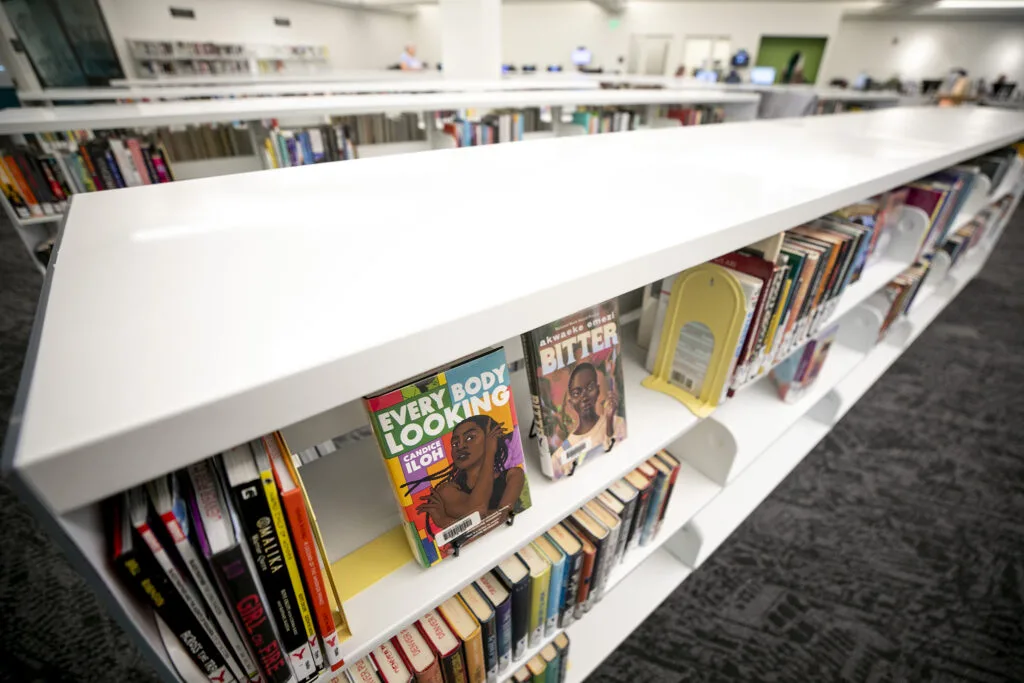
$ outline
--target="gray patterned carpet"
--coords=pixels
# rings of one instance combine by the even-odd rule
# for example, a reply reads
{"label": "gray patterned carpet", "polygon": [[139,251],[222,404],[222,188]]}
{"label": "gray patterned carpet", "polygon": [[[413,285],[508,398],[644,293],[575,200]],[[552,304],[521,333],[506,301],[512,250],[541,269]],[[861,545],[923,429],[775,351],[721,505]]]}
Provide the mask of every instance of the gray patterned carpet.
{"label": "gray patterned carpet", "polygon": [[[853,682],[898,681],[966,681],[986,683],[1024,679],[1024,447],[1024,364],[1019,341],[1024,325],[1024,211],[1019,211],[988,267],[719,551],[672,595],[591,677],[591,683],[706,681]],[[0,681],[147,681],[154,675],[9,489],[0,484]],[[8,225],[0,225],[0,421],[7,423],[40,282]]]}

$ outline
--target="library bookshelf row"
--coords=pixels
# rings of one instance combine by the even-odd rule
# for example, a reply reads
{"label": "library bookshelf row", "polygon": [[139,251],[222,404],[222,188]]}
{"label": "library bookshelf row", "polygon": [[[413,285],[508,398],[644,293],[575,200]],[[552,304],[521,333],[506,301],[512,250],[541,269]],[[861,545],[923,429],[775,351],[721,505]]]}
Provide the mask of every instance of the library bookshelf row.
{"label": "library bookshelf row", "polygon": [[[513,131],[512,120],[502,127],[495,125],[493,141],[586,133],[572,122],[570,111],[625,112],[631,119],[618,121],[628,129],[640,125],[680,125],[676,119],[665,118],[674,111],[717,110],[726,121],[754,119],[757,109],[758,95],[706,92],[583,90],[413,93],[236,99],[13,109],[0,112],[0,135],[19,136],[8,147],[24,149],[26,136],[31,142],[29,155],[56,159],[54,174],[63,175],[71,193],[79,183],[68,178],[82,160],[77,159],[80,139],[69,149],[40,140],[39,134],[91,131],[112,132],[117,139],[126,137],[117,131],[129,128],[145,148],[147,138],[156,137],[166,155],[163,161],[171,167],[172,177],[180,180],[273,168],[311,160],[284,162],[270,159],[264,149],[269,129],[316,129],[319,140],[324,124],[330,129],[327,134],[347,139],[361,158],[428,150],[458,144],[443,132],[444,121],[464,122],[460,144],[471,143],[466,138],[490,112],[517,112],[532,124]],[[25,206],[12,206],[11,192],[6,191],[0,201],[36,266],[43,268],[36,252],[40,245],[50,245],[63,212],[49,208],[29,212]],[[155,171],[148,172],[140,163],[139,173],[160,183]],[[117,176],[132,169],[123,169],[127,157],[121,156]],[[179,151],[172,140],[185,136],[184,146]],[[23,167],[21,173],[31,185],[32,171]],[[73,162],[61,158],[68,150],[77,157]],[[271,154],[280,157],[289,153],[276,148]],[[96,167],[117,161],[92,161]],[[610,128],[612,114],[603,116]],[[218,126],[211,135],[209,125]],[[99,179],[92,186],[103,187]]]}
{"label": "library bookshelf row", "polygon": [[245,74],[276,73],[285,71],[297,64],[323,67],[328,59],[326,46],[302,45],[258,45],[201,41],[127,39],[128,48],[137,74],[151,79],[163,76],[193,76],[200,75],[219,76]]}
{"label": "library bookshelf row", "polygon": [[[278,428],[296,452],[366,423],[358,401],[369,392],[503,340],[513,361],[517,334],[853,203],[1024,138],[1024,115],[989,110],[904,108],[862,114],[539,141],[531,145],[501,145],[200,180],[86,195],[73,201],[47,280],[3,460],[13,483],[164,677],[178,680],[154,623],[118,582],[107,565],[99,503],[106,497]],[[607,598],[568,630],[574,644],[570,680],[581,680],[751,512],[982,266],[1002,227],[939,278],[879,346],[868,345],[874,292],[913,258],[901,245],[920,236],[921,223],[909,211],[889,252],[848,289],[834,315],[842,321],[838,342],[814,388],[798,404],[766,403],[764,379],[744,389],[702,421],[672,398],[639,386],[645,373],[628,336],[624,363],[631,435],[609,456],[593,460],[567,480],[547,481],[529,460],[533,505],[512,524],[465,547],[460,555],[424,571],[411,560],[377,576],[365,549],[384,538],[398,520],[375,447],[309,463],[302,472],[336,573],[376,578],[343,601],[353,634],[343,647],[352,661],[501,561],[661,448],[678,443],[685,462],[660,535],[615,570]],[[573,171],[615,172],[618,187],[598,202],[583,201],[593,180]],[[967,200],[973,210],[1020,187],[1020,163],[998,188]],[[402,203],[388,202],[397,169],[423,180]],[[610,240],[611,248],[579,250],[579,224]],[[470,273],[483,254],[501,254],[500,272]],[[703,447],[710,438],[724,467],[693,460]],[[463,199],[454,203],[444,191],[450,177],[464,178]],[[554,254],[581,254],[545,269],[537,245]],[[519,371],[513,393],[526,416],[529,392]],[[416,273],[414,292],[397,273]]]}

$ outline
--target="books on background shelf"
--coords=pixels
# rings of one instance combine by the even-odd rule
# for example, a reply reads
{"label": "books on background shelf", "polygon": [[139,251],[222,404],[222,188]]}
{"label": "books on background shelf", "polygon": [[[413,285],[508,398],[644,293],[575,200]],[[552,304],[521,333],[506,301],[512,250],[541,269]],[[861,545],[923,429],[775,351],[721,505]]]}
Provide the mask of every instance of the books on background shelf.
{"label": "books on background shelf", "polygon": [[357,156],[355,147],[351,141],[344,126],[324,124],[320,126],[294,129],[281,129],[275,126],[266,132],[262,139],[262,154],[266,168],[279,168],[353,159]]}
{"label": "books on background shelf", "polygon": [[519,141],[523,139],[524,127],[524,117],[518,112],[495,112],[481,117],[477,120],[465,118],[461,115],[443,122],[442,127],[443,133],[450,136],[455,140],[457,147],[465,147]]}
{"label": "books on background shelf", "polygon": [[150,605],[178,637],[185,652],[212,681],[310,681],[324,671],[340,673],[344,665],[338,644],[350,634],[331,575],[325,571],[322,543],[291,455],[277,432],[237,447],[218,457],[190,466],[187,471],[162,477],[107,501],[112,557],[122,579],[139,598]]}
{"label": "books on background shelf", "polygon": [[462,546],[491,531],[531,506],[519,425],[512,396],[510,374],[503,349],[496,349],[455,363],[364,399],[402,514],[403,526],[415,559],[427,568],[454,554]]}
{"label": "books on background shelf", "polygon": [[678,120],[684,126],[697,125],[713,123],[720,123],[725,121],[725,111],[723,107],[703,105],[688,107],[669,107],[663,110],[663,117]]}
{"label": "books on background shelf", "polygon": [[155,135],[172,160],[176,162],[194,161],[228,157],[249,156],[255,154],[249,132],[248,124],[214,124],[163,127],[156,129]]}
{"label": "books on background shelf", "polygon": [[812,384],[818,375],[838,332],[838,325],[833,325],[778,364],[771,370],[770,375],[776,385],[779,397],[785,402],[790,403],[797,402]]}
{"label": "books on background shelf", "polygon": [[529,377],[536,443],[540,452],[541,469],[546,476],[556,479],[573,474],[586,458],[612,451],[616,443],[626,438],[627,430],[623,386],[622,353],[618,329],[619,317],[617,300],[613,299],[573,314],[523,334],[522,339]]}
{"label": "books on background shelf", "polygon": [[419,115],[412,113],[395,114],[371,114],[334,117],[334,124],[344,129],[354,145],[384,144],[427,140],[425,126],[429,124],[429,119],[424,126]]}
{"label": "books on background shelf", "polygon": [[580,126],[590,134],[631,131],[638,127],[641,117],[639,113],[626,108],[610,107],[577,107],[576,111],[572,113],[572,123]]}
{"label": "books on background shelf", "polygon": [[879,339],[883,339],[894,322],[901,316],[908,312],[920,289],[930,266],[929,261],[919,261],[886,285],[880,293],[885,303],[883,307],[884,318],[880,328]]}

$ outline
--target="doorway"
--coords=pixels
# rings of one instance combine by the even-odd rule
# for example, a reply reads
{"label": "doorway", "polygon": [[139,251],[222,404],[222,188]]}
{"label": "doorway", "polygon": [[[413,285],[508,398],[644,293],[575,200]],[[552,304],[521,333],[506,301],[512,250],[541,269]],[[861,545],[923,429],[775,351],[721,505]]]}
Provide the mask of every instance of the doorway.
{"label": "doorway", "polygon": [[631,38],[627,70],[631,74],[666,76],[669,50],[672,42],[672,35],[642,34],[632,34]]}

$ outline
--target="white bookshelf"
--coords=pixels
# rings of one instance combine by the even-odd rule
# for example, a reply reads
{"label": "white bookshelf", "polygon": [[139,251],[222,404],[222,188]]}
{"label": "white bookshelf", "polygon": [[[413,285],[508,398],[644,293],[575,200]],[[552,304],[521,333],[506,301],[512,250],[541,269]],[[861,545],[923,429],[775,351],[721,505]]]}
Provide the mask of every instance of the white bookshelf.
{"label": "white bookshelf", "polygon": [[[560,139],[302,167],[76,196],[66,221],[47,278],[3,461],[17,487],[166,679],[178,679],[148,612],[130,599],[108,569],[97,505],[104,497],[280,427],[296,451],[364,423],[358,397],[480,348],[502,343],[511,351],[520,332],[824,214],[1024,137],[1024,115],[996,110],[899,108],[849,116],[757,122]],[[839,304],[840,336],[818,380],[798,404],[781,404],[763,378],[701,421],[669,397],[642,388],[639,350],[627,345],[625,393],[631,435],[610,456],[592,461],[570,479],[550,483],[530,461],[533,507],[509,526],[465,548],[459,557],[426,571],[410,562],[344,603],[354,635],[344,646],[352,661],[474,579],[662,447],[672,445],[686,462],[660,534],[616,569],[608,596],[568,632],[573,641],[571,681],[580,681],[734,530],[982,267],[998,236],[994,233],[938,282],[879,346],[869,346],[872,295],[906,259],[898,239]],[[302,470],[333,562],[397,523],[398,516],[372,440],[338,457],[325,457]],[[503,276],[434,305],[409,305],[404,281],[386,274],[420,271],[423,263],[473,263],[478,249],[502,254]],[[588,225],[613,246],[550,268],[536,258],[538,243],[553,253],[572,253],[579,236],[569,225]],[[725,468],[714,469],[695,455],[708,429]],[[593,198],[593,181],[603,171],[616,177],[616,190]],[[1021,189],[1019,164],[1004,184],[982,202]],[[521,416],[528,398],[522,371],[513,386]],[[446,291],[419,278],[417,302]],[[395,176],[418,179],[403,185],[404,201],[393,202]],[[462,202],[449,201],[452,177],[460,179]],[[913,240],[916,222],[909,216],[902,240]]]}

